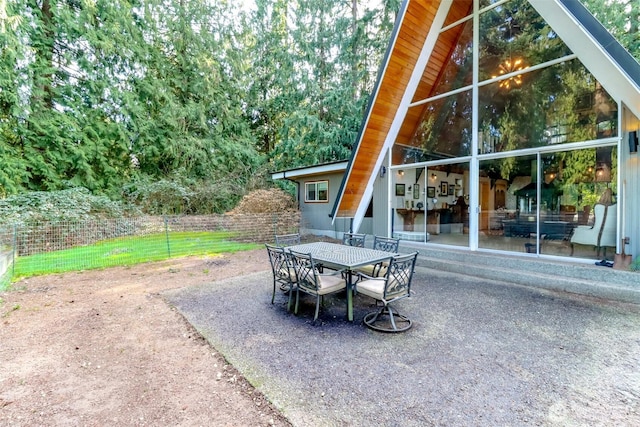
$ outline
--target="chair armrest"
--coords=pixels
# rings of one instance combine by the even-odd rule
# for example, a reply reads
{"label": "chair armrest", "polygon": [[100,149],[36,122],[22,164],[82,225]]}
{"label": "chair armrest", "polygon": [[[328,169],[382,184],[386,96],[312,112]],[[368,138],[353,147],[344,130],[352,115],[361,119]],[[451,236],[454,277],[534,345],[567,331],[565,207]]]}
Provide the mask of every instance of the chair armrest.
{"label": "chair armrest", "polygon": [[359,271],[358,270],[354,276],[354,279],[352,284],[353,288],[353,291],[357,293],[357,285],[359,281],[365,280],[380,279],[375,277],[371,276]]}

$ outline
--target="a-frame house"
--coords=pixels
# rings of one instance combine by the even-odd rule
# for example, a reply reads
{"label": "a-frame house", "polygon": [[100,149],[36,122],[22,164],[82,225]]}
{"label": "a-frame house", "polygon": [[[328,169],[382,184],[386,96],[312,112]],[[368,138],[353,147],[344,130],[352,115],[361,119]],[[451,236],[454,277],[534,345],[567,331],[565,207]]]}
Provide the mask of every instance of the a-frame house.
{"label": "a-frame house", "polygon": [[599,259],[621,249],[623,238],[628,237],[627,253],[640,254],[640,168],[636,145],[640,128],[640,65],[577,0],[407,0],[402,4],[387,53],[331,215],[332,219],[348,218],[353,232],[359,229],[366,211],[373,206],[373,234],[391,235],[410,240],[477,250],[527,252],[543,256],[578,259]]}

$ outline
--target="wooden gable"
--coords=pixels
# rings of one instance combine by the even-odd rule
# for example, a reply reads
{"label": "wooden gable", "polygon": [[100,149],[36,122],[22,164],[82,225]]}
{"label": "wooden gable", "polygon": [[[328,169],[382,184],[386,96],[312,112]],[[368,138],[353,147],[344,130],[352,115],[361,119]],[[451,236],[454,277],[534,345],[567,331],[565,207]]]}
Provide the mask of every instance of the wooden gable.
{"label": "wooden gable", "polygon": [[[403,17],[385,69],[378,86],[376,95],[370,108],[368,119],[364,127],[348,172],[345,176],[342,194],[335,217],[354,217],[360,204],[381,152],[411,77],[436,14],[440,6],[441,0],[411,0],[405,4],[406,10]],[[436,46],[424,71],[415,96],[421,99],[430,96],[446,64],[460,37],[460,33],[450,32]],[[397,141],[409,144],[423,113],[423,109],[411,109],[401,128]],[[472,0],[459,0],[452,3],[445,25],[452,23],[470,14],[472,10]]]}

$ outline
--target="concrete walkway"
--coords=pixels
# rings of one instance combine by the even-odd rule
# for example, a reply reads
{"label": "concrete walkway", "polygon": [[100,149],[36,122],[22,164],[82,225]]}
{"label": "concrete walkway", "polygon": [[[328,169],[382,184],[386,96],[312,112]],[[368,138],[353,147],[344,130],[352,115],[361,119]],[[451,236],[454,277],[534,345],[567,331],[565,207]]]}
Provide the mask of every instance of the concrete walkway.
{"label": "concrete walkway", "polygon": [[415,321],[413,329],[403,334],[384,334],[371,331],[360,323],[373,301],[362,295],[355,296],[354,323],[346,322],[344,295],[326,299],[320,314],[321,324],[313,324],[314,299],[306,297],[297,317],[286,311],[286,297],[278,290],[275,305],[271,304],[271,273],[261,273],[164,294],[199,332],[276,405],[295,426],[405,426],[640,425],[640,306],[552,292],[419,267],[414,278],[415,295],[396,306]]}

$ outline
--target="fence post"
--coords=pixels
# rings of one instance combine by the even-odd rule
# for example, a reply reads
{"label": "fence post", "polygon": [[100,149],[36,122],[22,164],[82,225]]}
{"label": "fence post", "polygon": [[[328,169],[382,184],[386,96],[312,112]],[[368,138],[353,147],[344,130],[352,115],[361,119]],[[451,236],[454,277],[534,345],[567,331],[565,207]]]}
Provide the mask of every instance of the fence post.
{"label": "fence post", "polygon": [[165,228],[166,241],[167,245],[168,256],[171,257],[170,244],[168,229],[168,220],[166,215],[164,216],[163,216]]}
{"label": "fence post", "polygon": [[14,223],[14,229],[12,247],[12,267],[11,276],[12,280],[15,275],[15,264],[17,241],[17,224]]}

